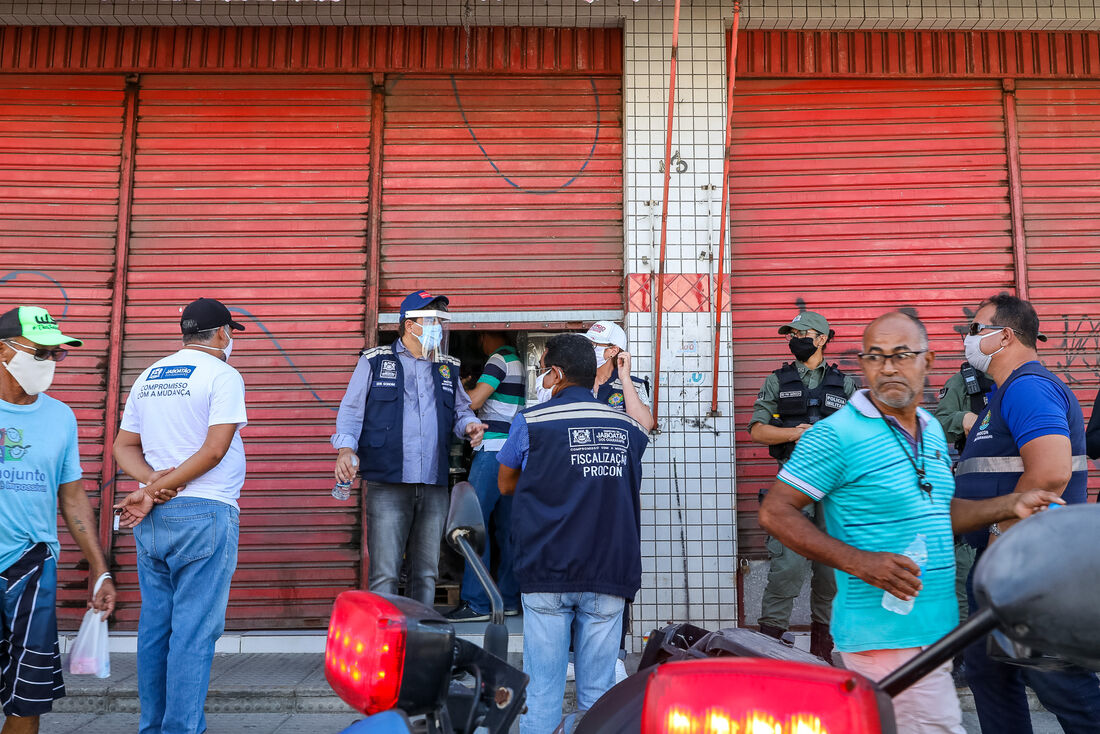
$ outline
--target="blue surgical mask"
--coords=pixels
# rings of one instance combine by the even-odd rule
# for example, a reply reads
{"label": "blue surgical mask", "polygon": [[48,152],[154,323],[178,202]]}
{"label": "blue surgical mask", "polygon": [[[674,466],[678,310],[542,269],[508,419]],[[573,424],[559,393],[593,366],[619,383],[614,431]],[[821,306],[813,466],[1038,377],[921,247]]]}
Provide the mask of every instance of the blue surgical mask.
{"label": "blue surgical mask", "polygon": [[442,342],[443,332],[443,328],[441,324],[436,323],[427,325],[421,324],[421,332],[417,337],[422,346],[423,351],[425,355],[440,347]]}

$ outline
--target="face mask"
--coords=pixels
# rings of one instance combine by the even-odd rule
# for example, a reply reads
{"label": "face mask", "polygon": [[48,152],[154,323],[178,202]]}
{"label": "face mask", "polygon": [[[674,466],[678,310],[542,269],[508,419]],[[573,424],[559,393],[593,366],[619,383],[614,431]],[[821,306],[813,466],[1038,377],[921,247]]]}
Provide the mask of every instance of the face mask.
{"label": "face mask", "polygon": [[227,362],[228,361],[232,352],[233,348],[233,341],[232,334],[231,330],[227,329],[226,333],[228,338],[228,342],[226,346],[222,351]]}
{"label": "face mask", "polygon": [[536,377],[536,404],[540,404],[550,400],[553,396],[552,388],[544,387],[544,379],[552,370],[548,369]]}
{"label": "face mask", "polygon": [[426,355],[439,347],[442,342],[443,328],[441,324],[430,324],[428,325],[420,325],[422,331],[417,337],[422,346],[423,352]]}
{"label": "face mask", "polygon": [[15,353],[11,360],[3,365],[16,381],[27,395],[34,396],[48,389],[52,383],[55,372],[56,363],[52,360],[38,361],[31,354],[22,351],[17,347],[13,347]]}
{"label": "face mask", "polygon": [[608,361],[605,356],[606,346],[600,345],[595,345],[594,350],[596,362],[596,368],[599,369]]}
{"label": "face mask", "polygon": [[993,357],[1006,347],[1003,346],[991,354],[986,354],[982,352],[980,346],[981,342],[984,338],[998,334],[1005,329],[1002,328],[984,335],[966,335],[964,338],[964,352],[968,363],[976,369],[982,372],[987,372]]}
{"label": "face mask", "polygon": [[817,351],[817,347],[814,343],[813,337],[794,337],[789,340],[788,345],[791,352],[795,359],[801,362],[805,362]]}

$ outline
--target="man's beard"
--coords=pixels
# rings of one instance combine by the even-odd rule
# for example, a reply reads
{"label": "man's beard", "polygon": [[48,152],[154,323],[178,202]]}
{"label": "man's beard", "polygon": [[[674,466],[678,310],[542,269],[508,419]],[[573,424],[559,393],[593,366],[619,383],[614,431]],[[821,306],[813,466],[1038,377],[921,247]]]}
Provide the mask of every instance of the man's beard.
{"label": "man's beard", "polygon": [[908,395],[904,398],[888,398],[873,387],[871,389],[872,393],[877,400],[890,407],[896,409],[903,409],[911,405],[916,395],[916,391],[906,385],[905,389]]}

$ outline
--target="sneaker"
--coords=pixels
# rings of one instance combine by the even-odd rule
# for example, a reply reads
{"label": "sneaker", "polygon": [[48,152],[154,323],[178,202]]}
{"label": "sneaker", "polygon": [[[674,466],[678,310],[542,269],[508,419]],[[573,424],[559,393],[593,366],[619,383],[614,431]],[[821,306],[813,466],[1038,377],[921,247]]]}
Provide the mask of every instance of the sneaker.
{"label": "sneaker", "polygon": [[617,684],[626,679],[628,676],[623,659],[620,658],[616,660],[615,669],[615,683]]}
{"label": "sneaker", "polygon": [[471,622],[488,621],[491,615],[487,613],[479,613],[474,610],[468,602],[463,601],[454,609],[444,615],[449,620],[455,622]]}
{"label": "sneaker", "polygon": [[505,609],[504,614],[506,616],[517,616],[521,614],[521,609],[518,607],[510,607]]}

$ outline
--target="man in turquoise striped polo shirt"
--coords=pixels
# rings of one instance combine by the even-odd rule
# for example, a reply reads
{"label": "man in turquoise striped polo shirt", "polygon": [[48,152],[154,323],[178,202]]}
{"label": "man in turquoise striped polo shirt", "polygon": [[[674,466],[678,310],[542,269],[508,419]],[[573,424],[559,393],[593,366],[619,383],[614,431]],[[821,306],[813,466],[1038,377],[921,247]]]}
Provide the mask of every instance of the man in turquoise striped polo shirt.
{"label": "man in turquoise striped polo shirt", "polygon": [[[950,631],[959,622],[954,593],[954,535],[1013,517],[1025,517],[1060,499],[1056,493],[1038,490],[981,501],[957,500],[943,428],[919,404],[927,376],[934,360],[923,323],[909,314],[894,311],[876,319],[865,329],[860,362],[868,389],[855,392],[846,406],[806,431],[768,493],[759,513],[762,526],[785,546],[836,569],[837,594],[833,604],[832,633],[846,667],[877,681]],[[963,733],[960,708],[948,662],[893,699],[899,734]],[[803,507],[821,501],[829,534],[824,533],[802,514]],[[911,608],[896,602],[913,600]]]}
{"label": "man in turquoise striped polo shirt", "polygon": [[[485,330],[478,335],[479,345],[488,360],[476,385],[470,392],[471,407],[487,426],[482,443],[476,450],[469,474],[469,480],[476,489],[486,528],[490,528],[490,518],[495,516],[497,545],[500,552],[497,573],[497,581],[508,614],[517,614],[519,607],[519,588],[513,572],[510,530],[511,522],[512,496],[501,496],[497,483],[499,467],[497,454],[507,438],[512,420],[525,403],[525,373],[523,364],[505,332]],[[464,573],[461,589],[461,604],[446,615],[456,621],[481,621],[489,619],[490,602],[472,570],[468,566]],[[486,542],[482,558],[488,569],[490,562],[490,543]]]}

